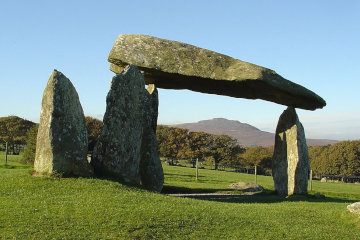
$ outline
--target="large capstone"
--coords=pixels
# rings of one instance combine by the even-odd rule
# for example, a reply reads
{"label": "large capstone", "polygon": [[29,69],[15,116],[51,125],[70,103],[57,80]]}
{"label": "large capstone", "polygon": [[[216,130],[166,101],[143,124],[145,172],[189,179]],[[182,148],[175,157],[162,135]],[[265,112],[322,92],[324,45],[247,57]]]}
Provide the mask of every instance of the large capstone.
{"label": "large capstone", "polygon": [[133,35],[121,34],[117,38],[107,60],[111,63],[110,68],[113,72],[118,73],[126,66],[130,64],[136,65],[144,73],[146,84],[155,84],[158,88],[175,89],[187,89],[199,92],[222,95],[240,98],[257,99],[261,99],[289,106],[311,110],[324,107],[326,103],[322,98],[313,92],[282,77],[272,70],[218,53],[180,42],[167,40],[145,35]]}
{"label": "large capstone", "polygon": [[160,192],[162,189],[164,181],[163,169],[161,163],[158,152],[158,145],[156,137],[156,131],[158,112],[158,92],[154,85],[149,85],[149,87],[145,90],[143,107],[144,105],[143,118],[143,132],[141,150],[140,174],[141,178],[141,182],[147,189]]}
{"label": "large capstone", "polygon": [[140,184],[139,166],[141,157],[141,146],[143,131],[142,121],[143,115],[144,86],[145,86],[144,78],[136,66],[128,66],[124,71],[113,77],[110,90],[107,96],[106,103],[107,103],[106,112],[103,120],[104,124],[102,132],[99,137],[98,141],[94,148],[91,164],[94,166],[94,170],[97,175],[103,176],[120,178],[126,182]]}
{"label": "large capstone", "polygon": [[304,129],[297,116],[295,109],[289,106],[282,114],[279,119],[276,131],[274,152],[272,166],[272,170],[275,188],[278,194],[284,196],[296,194],[307,194],[307,189],[309,170],[309,159],[307,146],[305,136]]}
{"label": "large capstone", "polygon": [[78,95],[74,87],[68,78],[59,71],[53,70],[43,94],[39,128],[37,137],[36,154],[34,165],[34,170],[39,173],[44,174],[53,174],[57,173],[66,176],[92,176],[93,170],[86,158],[88,144],[84,113],[80,103]]}

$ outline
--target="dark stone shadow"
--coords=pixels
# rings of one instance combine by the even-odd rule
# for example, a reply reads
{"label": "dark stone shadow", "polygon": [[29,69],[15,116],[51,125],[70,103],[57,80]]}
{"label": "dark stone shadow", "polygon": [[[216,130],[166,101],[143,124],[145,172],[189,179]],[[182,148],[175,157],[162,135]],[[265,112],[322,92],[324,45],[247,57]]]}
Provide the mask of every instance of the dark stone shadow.
{"label": "dark stone shadow", "polygon": [[278,195],[273,191],[269,192],[264,192],[251,195],[242,195],[223,197],[214,197],[210,196],[194,197],[188,197],[190,198],[208,201],[211,201],[227,203],[270,203],[293,202],[320,202],[318,203],[329,202],[344,203],[355,202],[352,200],[342,198],[326,197],[322,199],[318,199],[313,195],[295,195],[285,198]]}
{"label": "dark stone shadow", "polygon": [[164,194],[180,194],[199,193],[215,193],[221,191],[229,191],[229,189],[207,189],[195,188],[191,188],[172,186],[168,186],[164,185],[162,190],[161,193]]}
{"label": "dark stone shadow", "polygon": [[188,177],[195,178],[195,174],[178,174],[168,173],[164,173],[164,176],[175,176]]}

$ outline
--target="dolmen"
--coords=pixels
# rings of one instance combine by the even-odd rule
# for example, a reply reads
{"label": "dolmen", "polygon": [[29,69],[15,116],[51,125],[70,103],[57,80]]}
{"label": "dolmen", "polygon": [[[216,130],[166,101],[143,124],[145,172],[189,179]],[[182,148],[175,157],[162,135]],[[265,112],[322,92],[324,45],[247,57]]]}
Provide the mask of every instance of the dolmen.
{"label": "dolmen", "polygon": [[61,73],[54,70],[44,91],[39,130],[36,157],[34,167],[35,171],[41,173],[50,173],[59,172],[68,175],[113,177],[132,184],[140,184],[149,190],[161,192],[164,181],[164,176],[158,152],[156,133],[159,102],[157,88],[172,89],[186,89],[198,92],[222,95],[239,98],[261,99],[288,106],[280,117],[276,132],[275,147],[273,159],[273,176],[276,190],[279,195],[306,194],[309,168],[309,160],[304,130],[296,113],[296,108],[311,110],[324,107],[326,103],[320,96],[305,88],[282,77],[273,70],[188,44],[144,35],[120,34],[116,40],[109,54],[110,70],[116,74],[111,81],[111,87],[106,99],[107,104],[103,122],[104,126],[94,150],[90,164],[86,160],[87,135],[83,113],[76,91],[69,80]]}
{"label": "dolmen", "polygon": [[273,159],[273,176],[276,190],[279,195],[284,196],[307,193],[307,187],[309,168],[309,159],[304,130],[298,118],[295,108],[314,110],[318,108],[323,108],[326,104],[325,100],[310,90],[284,78],[271,69],[266,68],[205,49],[188,44],[144,35],[120,34],[116,40],[109,54],[110,70],[118,74],[130,65],[136,65],[144,77],[146,84],[152,84],[159,88],[172,89],[186,89],[198,92],[222,95],[239,98],[256,99],[261,99],[284,105],[288,107],[280,117],[276,132],[275,147]]}

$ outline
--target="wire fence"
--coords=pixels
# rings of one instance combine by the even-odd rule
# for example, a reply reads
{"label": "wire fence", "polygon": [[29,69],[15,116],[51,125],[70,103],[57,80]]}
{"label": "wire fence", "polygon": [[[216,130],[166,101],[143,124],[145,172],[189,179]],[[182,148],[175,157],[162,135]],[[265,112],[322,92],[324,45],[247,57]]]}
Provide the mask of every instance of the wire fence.
{"label": "wire fence", "polygon": [[[335,182],[356,183],[360,183],[360,176],[335,175],[327,174],[313,174],[312,177],[313,180],[318,180],[322,182]],[[248,167],[238,164],[219,164],[216,170],[223,171],[236,172],[255,175],[255,166],[248,166]],[[169,165],[180,166],[184,166],[191,167],[195,168],[195,160],[187,159],[175,159],[165,158],[161,160]],[[272,176],[272,168],[265,168],[257,165],[256,171],[258,176],[259,175]],[[215,169],[214,165],[208,164],[204,162],[200,162],[199,168],[211,169]],[[309,180],[310,178],[310,171],[309,173]]]}

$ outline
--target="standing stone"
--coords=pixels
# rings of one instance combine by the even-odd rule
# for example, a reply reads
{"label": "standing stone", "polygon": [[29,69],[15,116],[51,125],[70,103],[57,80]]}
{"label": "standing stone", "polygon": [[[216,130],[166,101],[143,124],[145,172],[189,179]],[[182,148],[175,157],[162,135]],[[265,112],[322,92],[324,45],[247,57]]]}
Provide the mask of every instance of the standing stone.
{"label": "standing stone", "polygon": [[84,113],[80,103],[78,95],[74,87],[68,78],[59,71],[53,70],[43,94],[39,128],[37,137],[36,154],[34,165],[34,170],[39,173],[44,174],[51,174],[58,173],[67,176],[89,176],[93,174],[93,170],[86,158],[88,144]]}
{"label": "standing stone", "polygon": [[272,165],[274,183],[275,185],[275,189],[279,195],[285,196],[295,194],[306,194],[307,192],[308,177],[309,171],[309,159],[307,146],[303,127],[299,120],[295,110],[293,107],[288,107],[281,115],[277,126],[275,138],[275,146]]}
{"label": "standing stone", "polygon": [[158,152],[158,145],[156,137],[156,131],[158,112],[158,92],[154,85],[150,84],[144,94],[143,131],[142,141],[141,148],[141,155],[140,170],[141,182],[147,189],[159,192],[162,190],[164,179],[163,171],[161,163]]}
{"label": "standing stone", "polygon": [[141,146],[143,131],[142,121],[143,115],[143,109],[144,87],[145,85],[144,78],[136,66],[130,65],[125,68],[122,72],[113,77],[110,90],[107,96],[106,102],[107,102],[106,112],[103,119],[104,125],[102,132],[94,149],[91,163],[94,167],[94,170],[97,175],[120,178],[126,182],[139,184],[140,180],[139,167],[141,155]]}

